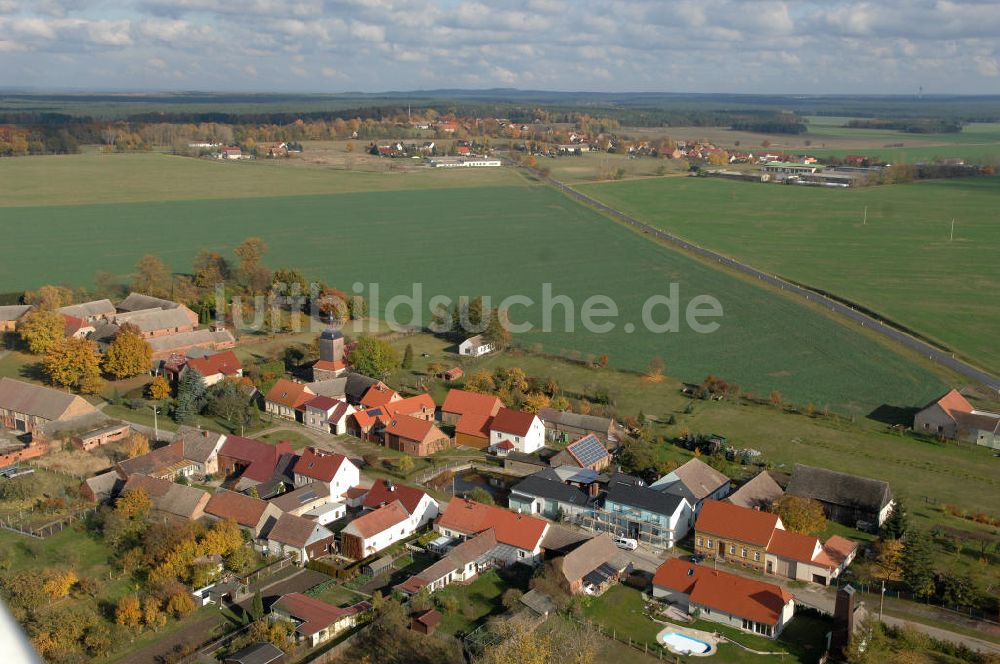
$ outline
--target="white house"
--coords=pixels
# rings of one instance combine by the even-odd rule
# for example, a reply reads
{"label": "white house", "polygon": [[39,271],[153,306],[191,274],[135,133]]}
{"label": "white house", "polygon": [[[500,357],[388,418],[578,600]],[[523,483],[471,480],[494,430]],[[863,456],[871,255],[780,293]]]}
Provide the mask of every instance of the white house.
{"label": "white house", "polygon": [[549,523],[542,519],[522,514],[517,514],[506,509],[454,497],[436,523],[435,529],[444,536],[465,540],[492,529],[499,545],[490,555],[500,564],[511,564],[518,562],[535,565],[541,563],[542,551],[542,542],[549,528]]}
{"label": "white house", "polygon": [[501,408],[490,424],[490,447],[497,450],[502,442],[509,441],[517,451],[524,453],[532,453],[544,447],[545,427],[541,419],[534,414],[505,408]]}
{"label": "white house", "polygon": [[386,548],[397,542],[407,538],[417,530],[417,519],[409,513],[400,501],[396,500],[373,511],[366,513],[355,519],[341,531],[341,554],[352,559],[362,559]]}
{"label": "white house", "polygon": [[334,534],[324,526],[310,519],[287,513],[280,516],[267,534],[267,549],[271,554],[276,556],[293,555],[299,563],[304,564],[313,558],[330,554],[334,547]]}
{"label": "white house", "polygon": [[459,346],[459,354],[466,356],[475,357],[489,353],[495,350],[494,345],[485,339],[484,335],[476,335],[465,340]]}
{"label": "white house", "polygon": [[349,488],[359,485],[360,479],[360,470],[348,459],[343,455],[309,447],[304,450],[293,469],[295,487],[300,487],[315,481],[320,482],[329,488],[330,501],[340,501]]}
{"label": "white house", "polygon": [[388,480],[381,479],[375,481],[365,496],[362,506],[367,511],[375,510],[394,501],[399,501],[413,518],[416,528],[422,527],[436,518],[439,514],[440,508],[438,502],[427,493],[414,487],[398,484]]}
{"label": "white house", "polygon": [[344,400],[322,395],[316,397],[305,403],[304,408],[303,423],[310,428],[339,435],[345,434],[347,430],[347,418],[357,410]]}

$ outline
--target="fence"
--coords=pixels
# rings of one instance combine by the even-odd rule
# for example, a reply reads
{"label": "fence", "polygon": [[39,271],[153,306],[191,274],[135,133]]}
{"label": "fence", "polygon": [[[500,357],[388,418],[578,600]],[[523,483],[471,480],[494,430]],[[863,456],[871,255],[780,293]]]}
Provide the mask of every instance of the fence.
{"label": "fence", "polygon": [[257,580],[262,576],[267,576],[279,571],[293,564],[291,556],[287,556],[281,559],[256,570],[242,577],[238,580],[241,585],[249,585]]}
{"label": "fence", "polygon": [[[988,615],[983,611],[974,607],[956,606],[948,606],[942,603],[937,603],[931,598],[920,598],[906,591],[886,589],[885,598],[912,602],[920,606],[932,607],[935,611],[943,611],[965,619],[981,622],[994,627],[1000,627],[1000,623],[995,618],[995,614]],[[877,606],[880,599],[881,591],[881,584],[868,584],[855,581],[851,581],[851,585],[865,596],[870,606]]]}
{"label": "fence", "polygon": [[0,527],[24,535],[40,539],[44,539],[62,531],[76,521],[84,519],[90,514],[96,511],[96,507],[88,507],[73,512],[56,520],[37,527],[25,526],[20,519],[16,520],[12,515],[5,518],[0,518]]}

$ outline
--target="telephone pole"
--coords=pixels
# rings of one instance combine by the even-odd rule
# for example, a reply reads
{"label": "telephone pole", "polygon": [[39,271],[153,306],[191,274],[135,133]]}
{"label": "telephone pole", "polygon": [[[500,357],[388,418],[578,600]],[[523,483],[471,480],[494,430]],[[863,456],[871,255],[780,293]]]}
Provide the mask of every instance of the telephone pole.
{"label": "telephone pole", "polygon": [[955,219],[953,217],[951,224],[950,241],[953,241],[954,237],[954,235]]}

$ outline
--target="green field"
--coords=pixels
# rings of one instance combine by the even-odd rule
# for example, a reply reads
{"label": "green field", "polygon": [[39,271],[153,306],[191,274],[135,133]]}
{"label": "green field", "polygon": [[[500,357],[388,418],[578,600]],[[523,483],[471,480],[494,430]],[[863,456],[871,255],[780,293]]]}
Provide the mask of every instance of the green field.
{"label": "green field", "polygon": [[[671,178],[584,186],[580,190],[649,223],[783,277],[837,294],[871,309],[930,338],[989,370],[1000,371],[1000,347],[996,345],[995,331],[1000,328],[1000,305],[995,298],[1000,289],[1000,228],[996,212],[1000,204],[1000,178],[975,178],[845,190],[785,187],[702,178]],[[949,240],[952,217],[956,219],[954,241]]]}
{"label": "green field", "polygon": [[[422,282],[424,302],[433,294],[501,297],[521,293],[535,300],[535,307],[512,309],[511,319],[541,322],[542,284],[551,282],[553,294],[571,296],[576,314],[575,331],[563,329],[564,307],[553,307],[554,332],[534,331],[517,336],[524,345],[542,344],[548,351],[610,356],[612,366],[642,371],[653,356],[663,356],[671,375],[699,383],[709,373],[721,375],[760,395],[778,389],[789,401],[810,402],[861,415],[886,402],[910,405],[924,402],[943,389],[942,381],[898,354],[804,306],[645,240],[544,186],[519,181],[520,185],[209,200],[6,208],[1,215],[6,241],[19,249],[0,265],[0,291],[11,291],[47,283],[87,283],[99,269],[126,275],[143,253],[156,253],[176,270],[187,270],[199,247],[228,250],[246,236],[258,235],[271,245],[265,262],[273,267],[288,266],[348,290],[354,282],[378,283],[382,307],[392,294],[411,292],[414,282]],[[680,287],[680,332],[650,334],[641,323],[641,306],[650,295],[668,293],[672,282]],[[595,293],[613,297],[621,313],[613,331],[601,334],[583,331],[579,314],[584,300]],[[718,332],[700,335],[683,324],[683,306],[702,293],[718,298],[724,312]],[[626,323],[636,324],[636,333],[627,333]],[[655,317],[662,321],[666,311],[661,306]]]}

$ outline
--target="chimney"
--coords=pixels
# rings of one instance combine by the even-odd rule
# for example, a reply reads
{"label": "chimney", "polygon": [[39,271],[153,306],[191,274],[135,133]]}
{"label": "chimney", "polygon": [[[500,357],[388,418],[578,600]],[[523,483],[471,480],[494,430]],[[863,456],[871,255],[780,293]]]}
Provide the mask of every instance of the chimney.
{"label": "chimney", "polygon": [[842,655],[848,647],[855,628],[855,591],[851,585],[847,585],[837,590],[834,613],[834,624],[831,636],[830,650],[831,654],[838,657]]}

